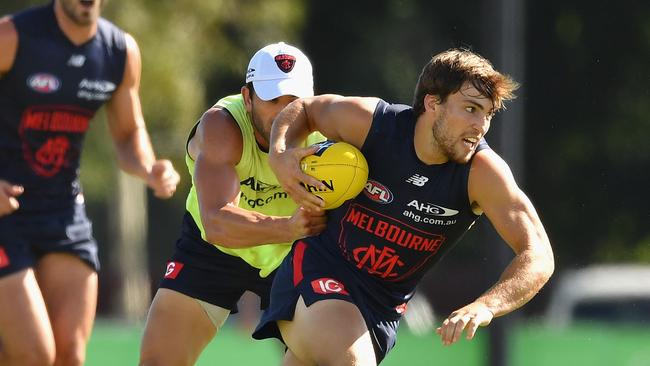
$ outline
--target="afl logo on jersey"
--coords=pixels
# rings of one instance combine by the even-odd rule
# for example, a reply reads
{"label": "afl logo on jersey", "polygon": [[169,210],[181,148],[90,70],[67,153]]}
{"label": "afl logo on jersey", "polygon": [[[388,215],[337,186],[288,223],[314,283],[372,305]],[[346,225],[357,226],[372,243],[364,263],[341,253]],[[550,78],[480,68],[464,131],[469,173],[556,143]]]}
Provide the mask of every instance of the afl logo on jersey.
{"label": "afl logo on jersey", "polygon": [[55,92],[59,89],[61,84],[58,78],[50,74],[44,73],[39,73],[33,75],[29,77],[27,81],[27,85],[33,90],[37,92],[45,94],[49,94]]}
{"label": "afl logo on jersey", "polygon": [[393,195],[391,191],[386,187],[382,184],[373,180],[368,180],[365,186],[364,190],[364,194],[371,200],[381,204],[387,204],[393,201]]}

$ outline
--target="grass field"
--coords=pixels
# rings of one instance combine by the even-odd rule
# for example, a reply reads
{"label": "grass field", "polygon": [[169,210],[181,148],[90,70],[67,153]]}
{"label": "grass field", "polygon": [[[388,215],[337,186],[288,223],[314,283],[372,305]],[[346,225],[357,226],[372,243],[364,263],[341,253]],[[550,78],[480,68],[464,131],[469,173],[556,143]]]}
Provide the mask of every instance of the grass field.
{"label": "grass field", "polygon": [[[603,325],[585,325],[561,331],[547,329],[538,325],[524,325],[513,329],[510,347],[510,361],[512,366],[650,366],[650,328],[610,327]],[[430,366],[437,365],[478,366],[487,365],[487,333],[483,328],[476,340],[469,342],[464,340],[450,347],[443,347],[434,335],[416,336],[405,329],[401,329],[396,347],[381,366]],[[282,350],[275,340],[261,341],[252,341],[242,332],[227,323],[220,335],[208,347],[197,362],[198,366],[226,365],[230,366],[279,365]],[[87,366],[137,365],[141,330],[140,326],[127,326],[105,320],[98,320],[88,348]]]}

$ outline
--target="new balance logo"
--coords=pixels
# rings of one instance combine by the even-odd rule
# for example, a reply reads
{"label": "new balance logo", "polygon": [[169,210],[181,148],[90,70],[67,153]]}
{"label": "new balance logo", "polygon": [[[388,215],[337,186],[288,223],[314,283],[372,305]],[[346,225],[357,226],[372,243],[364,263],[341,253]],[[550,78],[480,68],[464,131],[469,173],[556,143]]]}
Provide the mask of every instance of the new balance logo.
{"label": "new balance logo", "polygon": [[72,55],[68,61],[67,64],[68,66],[77,67],[81,67],[84,65],[86,58],[84,55]]}
{"label": "new balance logo", "polygon": [[407,182],[420,187],[424,186],[429,179],[428,177],[422,176],[418,174],[414,174],[405,181]]}

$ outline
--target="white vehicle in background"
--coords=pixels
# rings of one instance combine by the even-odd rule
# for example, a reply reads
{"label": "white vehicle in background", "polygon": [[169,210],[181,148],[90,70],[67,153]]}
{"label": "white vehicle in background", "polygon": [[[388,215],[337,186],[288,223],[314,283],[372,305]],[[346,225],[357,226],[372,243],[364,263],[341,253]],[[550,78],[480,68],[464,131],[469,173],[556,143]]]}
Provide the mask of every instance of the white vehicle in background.
{"label": "white vehicle in background", "polygon": [[549,326],[556,327],[565,327],[578,322],[588,322],[593,321],[623,324],[632,324],[639,325],[644,323],[650,325],[650,265],[632,264],[618,264],[616,265],[596,265],[564,272],[559,278],[550,299],[545,318]]}

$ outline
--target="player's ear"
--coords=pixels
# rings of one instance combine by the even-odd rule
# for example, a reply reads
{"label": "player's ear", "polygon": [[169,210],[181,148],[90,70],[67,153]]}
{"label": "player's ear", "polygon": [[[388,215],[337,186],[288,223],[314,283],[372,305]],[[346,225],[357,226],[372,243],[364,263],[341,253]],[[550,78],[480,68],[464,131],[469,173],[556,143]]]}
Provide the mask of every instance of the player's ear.
{"label": "player's ear", "polygon": [[426,94],[424,97],[424,102],[425,110],[431,111],[435,111],[435,110],[440,103],[440,99],[437,95]]}
{"label": "player's ear", "polygon": [[246,110],[250,113],[251,113],[252,109],[252,103],[253,93],[250,88],[246,85],[243,85],[241,89],[241,94],[242,94]]}

